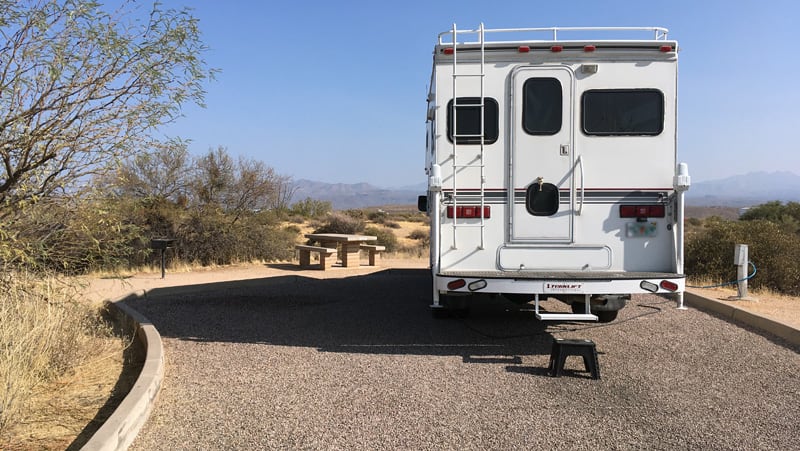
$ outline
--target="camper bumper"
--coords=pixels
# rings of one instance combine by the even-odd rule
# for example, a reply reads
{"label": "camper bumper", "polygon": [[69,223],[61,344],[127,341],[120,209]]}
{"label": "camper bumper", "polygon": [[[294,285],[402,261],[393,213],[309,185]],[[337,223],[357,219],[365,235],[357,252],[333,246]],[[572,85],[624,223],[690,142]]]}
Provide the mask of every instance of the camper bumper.
{"label": "camper bumper", "polygon": [[576,295],[629,294],[644,294],[648,293],[662,295],[681,293],[685,290],[685,276],[671,274],[662,276],[643,279],[556,279],[519,278],[507,278],[439,275],[435,276],[435,285],[438,292],[443,293],[478,293],[548,295],[555,296],[572,294]]}

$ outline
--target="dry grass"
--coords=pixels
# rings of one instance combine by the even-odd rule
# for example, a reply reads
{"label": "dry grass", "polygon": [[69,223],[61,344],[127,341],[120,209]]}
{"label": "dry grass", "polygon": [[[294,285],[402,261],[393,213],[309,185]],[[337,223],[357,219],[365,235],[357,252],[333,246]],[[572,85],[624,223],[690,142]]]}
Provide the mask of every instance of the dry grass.
{"label": "dry grass", "polygon": [[98,307],[80,301],[79,288],[55,279],[43,279],[29,275],[16,273],[4,281],[0,298],[0,353],[0,449],[25,449],[62,448],[71,443],[92,420],[108,399],[119,378],[122,368],[123,353],[126,343],[114,334],[110,327],[101,319]]}

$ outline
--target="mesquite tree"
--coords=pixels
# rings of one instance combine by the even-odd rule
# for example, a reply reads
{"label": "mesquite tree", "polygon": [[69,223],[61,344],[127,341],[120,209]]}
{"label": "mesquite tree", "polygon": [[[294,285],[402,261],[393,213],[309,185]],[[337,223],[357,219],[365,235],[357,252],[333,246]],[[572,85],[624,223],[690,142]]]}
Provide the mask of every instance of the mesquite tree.
{"label": "mesquite tree", "polygon": [[205,48],[200,39],[198,23],[189,10],[162,9],[157,3],[145,10],[133,0],[125,0],[110,13],[100,3],[81,0],[0,0],[0,217],[31,200],[68,188],[146,145],[156,128],[177,118],[181,107],[187,101],[202,105],[204,94],[203,83],[214,75],[202,58]]}

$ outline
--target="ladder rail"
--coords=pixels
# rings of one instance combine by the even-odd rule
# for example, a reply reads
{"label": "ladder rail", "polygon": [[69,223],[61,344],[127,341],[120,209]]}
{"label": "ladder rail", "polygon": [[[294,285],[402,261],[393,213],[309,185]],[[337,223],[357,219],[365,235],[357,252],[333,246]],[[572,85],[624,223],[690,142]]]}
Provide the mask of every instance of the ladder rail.
{"label": "ladder rail", "polygon": [[[459,169],[476,168],[480,169],[480,212],[485,210],[485,165],[484,160],[485,140],[485,68],[484,26],[482,22],[477,31],[480,45],[480,65],[478,74],[461,74],[458,70],[458,54],[457,35],[461,32],[454,23],[450,32],[454,43],[453,50],[452,82],[453,100],[451,113],[453,118],[452,133],[452,150],[451,154],[452,168],[452,196],[451,200],[453,211],[457,212],[458,198],[458,175]],[[478,107],[480,113],[479,134],[458,134],[458,110],[460,106]],[[458,78],[480,77],[479,103],[458,104]],[[458,144],[459,138],[479,138],[479,156],[480,164],[458,164]],[[458,215],[454,213],[453,218],[452,248],[457,250],[457,229],[462,227],[469,228],[480,227],[480,242],[479,249],[485,249],[485,216],[480,214],[480,224],[458,224]]]}

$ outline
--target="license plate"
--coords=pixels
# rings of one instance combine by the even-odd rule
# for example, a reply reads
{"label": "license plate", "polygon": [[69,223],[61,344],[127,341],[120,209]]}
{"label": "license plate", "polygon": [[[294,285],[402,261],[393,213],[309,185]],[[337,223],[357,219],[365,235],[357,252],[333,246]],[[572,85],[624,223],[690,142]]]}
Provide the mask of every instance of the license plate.
{"label": "license plate", "polygon": [[544,283],[544,293],[583,293],[583,284],[579,282],[559,281],[548,281]]}
{"label": "license plate", "polygon": [[657,222],[637,222],[635,223],[627,223],[626,228],[626,236],[630,238],[639,237],[655,237],[657,234]]}

